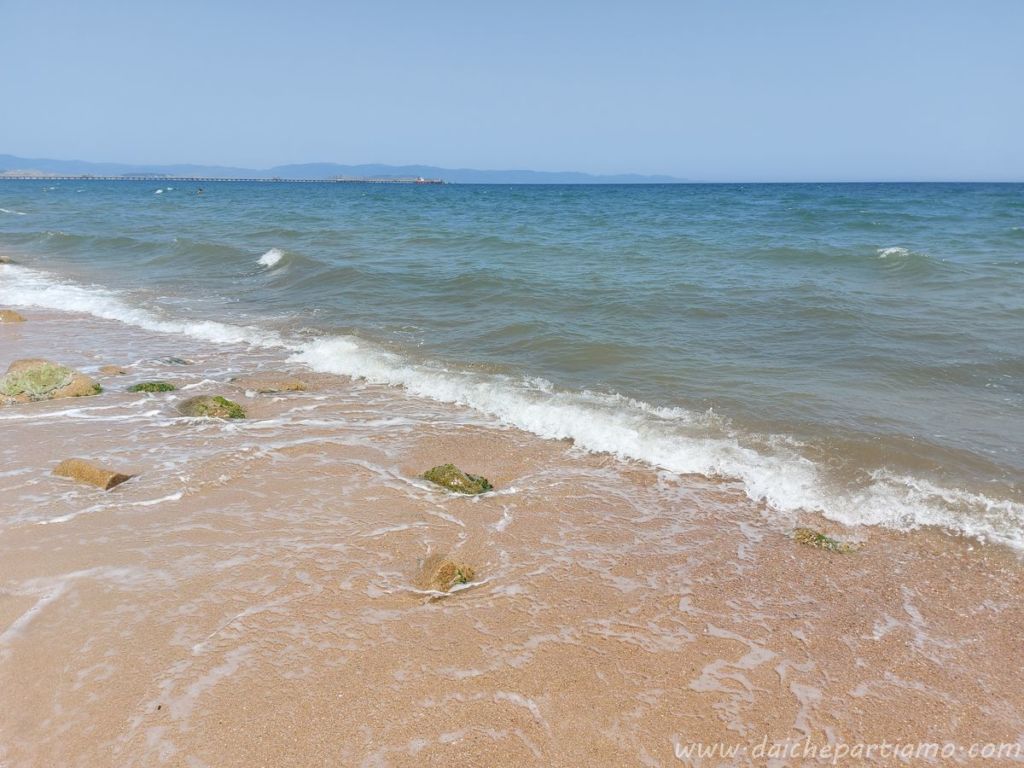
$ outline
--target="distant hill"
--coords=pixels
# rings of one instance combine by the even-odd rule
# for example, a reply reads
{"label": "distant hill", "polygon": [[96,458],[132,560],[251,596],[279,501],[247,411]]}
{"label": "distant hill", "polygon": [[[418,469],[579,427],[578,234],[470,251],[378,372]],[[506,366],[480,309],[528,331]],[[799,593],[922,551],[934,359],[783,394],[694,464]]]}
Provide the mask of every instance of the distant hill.
{"label": "distant hill", "polygon": [[438,179],[453,183],[500,184],[623,184],[646,183],[684,183],[688,180],[667,176],[648,176],[636,174],[612,175],[598,175],[576,172],[556,172],[521,170],[493,170],[451,169],[422,165],[395,166],[379,164],[347,165],[332,163],[314,163],[285,165],[264,169],[256,169],[188,164],[162,165],[140,165],[19,157],[0,153],[0,175],[14,171],[40,174],[116,176],[122,175],[195,176],[234,178],[328,179],[336,177],[377,178],[399,178],[420,177]]}

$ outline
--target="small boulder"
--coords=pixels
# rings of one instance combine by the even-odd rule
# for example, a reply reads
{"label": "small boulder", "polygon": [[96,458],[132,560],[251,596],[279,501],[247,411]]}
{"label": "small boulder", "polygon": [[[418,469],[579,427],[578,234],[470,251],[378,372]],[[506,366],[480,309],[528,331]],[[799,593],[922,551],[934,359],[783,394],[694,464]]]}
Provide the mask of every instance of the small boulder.
{"label": "small boulder", "polygon": [[104,365],[99,370],[99,374],[105,376],[114,376],[125,375],[129,372],[125,368],[115,365]]}
{"label": "small boulder", "polygon": [[234,378],[230,381],[237,386],[263,394],[300,391],[305,391],[307,387],[306,381],[283,373],[272,373],[268,372]]}
{"label": "small boulder", "polygon": [[53,471],[54,475],[93,485],[104,490],[108,490],[128,480],[134,476],[117,472],[97,465],[83,459],[73,458],[61,462]]}
{"label": "small boulder", "polygon": [[73,369],[43,359],[25,359],[12,362],[6,374],[0,380],[0,402],[17,403],[72,397],[90,396],[102,393],[102,387],[91,378]]}
{"label": "small boulder", "polygon": [[0,309],[0,323],[11,323],[24,322],[25,318],[19,313],[13,310],[5,309]]}
{"label": "small boulder", "polygon": [[493,489],[491,484],[485,477],[465,473],[451,463],[437,466],[424,473],[423,478],[456,493],[472,495],[484,493]]}
{"label": "small boulder", "polygon": [[855,550],[856,546],[832,538],[818,531],[804,527],[796,528],[793,535],[795,541],[804,545],[839,553],[848,553]]}
{"label": "small boulder", "polygon": [[180,403],[178,410],[183,415],[193,417],[206,417],[226,419],[244,419],[246,415],[242,406],[235,402],[221,396],[197,396]]}
{"label": "small boulder", "polygon": [[417,583],[421,587],[445,593],[457,585],[470,583],[476,576],[474,568],[464,563],[460,563],[440,555],[432,555],[423,562]]}
{"label": "small boulder", "polygon": [[141,392],[148,393],[166,392],[175,391],[176,387],[168,382],[164,381],[152,381],[148,382],[142,382],[128,387],[128,392],[137,393]]}

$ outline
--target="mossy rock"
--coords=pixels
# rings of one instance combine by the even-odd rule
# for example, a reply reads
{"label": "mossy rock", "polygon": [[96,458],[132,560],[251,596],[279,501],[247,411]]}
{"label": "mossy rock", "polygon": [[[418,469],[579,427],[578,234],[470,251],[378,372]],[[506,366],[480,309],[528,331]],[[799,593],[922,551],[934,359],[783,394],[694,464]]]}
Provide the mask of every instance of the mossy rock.
{"label": "mossy rock", "polygon": [[195,417],[206,417],[226,419],[246,419],[246,414],[242,406],[235,402],[221,396],[198,396],[188,399],[179,405],[179,412],[186,416]]}
{"label": "mossy rock", "polygon": [[438,592],[447,592],[456,586],[472,582],[476,576],[475,569],[470,565],[455,561],[446,556],[439,554],[435,554],[426,558],[420,565],[420,572],[416,582],[418,587]]}
{"label": "mossy rock", "polygon": [[448,591],[454,586],[471,582],[475,577],[475,570],[469,565],[454,562],[446,559],[438,567],[434,573],[431,582],[431,587],[439,591]]}
{"label": "mossy rock", "polygon": [[441,486],[453,492],[471,495],[480,494],[492,490],[493,486],[487,479],[481,476],[466,473],[450,463],[436,466],[423,474],[424,479]]}
{"label": "mossy rock", "polygon": [[0,399],[4,402],[20,403],[69,397],[76,397],[96,395],[102,392],[102,387],[92,379],[71,368],[41,359],[24,359],[13,362],[9,367],[7,372],[0,380]]}
{"label": "mossy rock", "polygon": [[176,387],[168,382],[164,381],[154,381],[150,382],[143,382],[130,386],[127,391],[135,393],[143,392],[148,393],[166,392],[175,391]]}
{"label": "mossy rock", "polygon": [[833,552],[843,553],[847,553],[855,551],[857,547],[848,543],[838,541],[818,531],[804,527],[795,529],[793,536],[794,540],[805,545]]}

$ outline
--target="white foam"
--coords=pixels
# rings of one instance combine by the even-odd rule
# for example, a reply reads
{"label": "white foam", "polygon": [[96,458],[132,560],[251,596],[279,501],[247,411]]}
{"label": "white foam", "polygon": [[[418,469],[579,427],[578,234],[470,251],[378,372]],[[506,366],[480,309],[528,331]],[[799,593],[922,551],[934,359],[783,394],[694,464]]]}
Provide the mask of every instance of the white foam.
{"label": "white foam", "polygon": [[26,213],[19,211],[4,208],[0,208],[0,213],[4,213],[14,215],[24,216],[27,215]]}
{"label": "white foam", "polygon": [[218,343],[241,343],[271,348],[287,346],[278,334],[249,326],[240,326],[211,321],[185,321],[165,318],[151,311],[130,305],[113,291],[95,286],[88,287],[52,278],[45,273],[18,265],[0,264],[0,298],[4,304],[15,306],[39,306],[63,311],[82,312],[106,319],[115,320],[156,332],[184,334],[200,340]]}
{"label": "white foam", "polygon": [[156,194],[161,194],[165,191],[162,189],[158,189],[153,193]]}
{"label": "white foam", "polygon": [[697,414],[676,408],[662,409],[621,396],[587,392],[550,392],[521,384],[513,379],[417,366],[390,352],[376,350],[350,337],[313,340],[291,359],[319,371],[364,378],[371,382],[401,386],[414,395],[468,406],[508,424],[551,439],[572,438],[579,448],[642,461],[678,473],[740,480],[749,499],[765,503],[778,512],[816,511],[843,523],[881,525],[906,530],[926,525],[939,525],[971,535],[1024,548],[1024,505],[928,484],[914,478],[877,473],[869,486],[855,492],[834,489],[819,467],[784,440],[773,440],[770,453],[751,448],[710,414]]}
{"label": "white foam", "polygon": [[905,530],[933,524],[1024,549],[1024,505],[951,488],[943,488],[916,478],[877,471],[862,489],[836,488],[819,466],[799,453],[799,444],[787,439],[760,440],[757,448],[715,416],[674,408],[661,408],[615,394],[556,391],[548,382],[474,373],[419,364],[350,336],[325,337],[304,343],[262,329],[210,321],[177,321],[128,304],[117,294],[101,287],[87,287],[56,279],[40,271],[8,264],[0,266],[0,304],[19,306],[31,305],[86,313],[159,332],[184,334],[203,341],[228,344],[239,343],[291,351],[291,361],[305,364],[314,370],[364,379],[372,383],[402,387],[411,395],[467,406],[506,424],[552,439],[572,438],[579,448],[644,462],[677,473],[739,480],[748,497],[786,515],[809,509],[846,524],[884,525]]}
{"label": "white foam", "polygon": [[909,249],[902,247],[886,247],[877,249],[877,254],[880,259],[885,259],[891,257],[903,258],[902,257],[910,256],[911,252]]}
{"label": "white foam", "polygon": [[272,268],[280,262],[284,255],[282,250],[275,248],[271,248],[259,258],[258,263],[263,266],[268,268]]}

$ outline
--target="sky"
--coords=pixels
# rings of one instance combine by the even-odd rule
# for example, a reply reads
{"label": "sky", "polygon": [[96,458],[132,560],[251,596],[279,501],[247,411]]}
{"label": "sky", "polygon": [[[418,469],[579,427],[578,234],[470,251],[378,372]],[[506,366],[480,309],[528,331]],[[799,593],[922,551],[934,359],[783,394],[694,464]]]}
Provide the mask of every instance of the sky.
{"label": "sky", "polygon": [[0,0],[0,154],[131,163],[198,163],[260,168],[295,162],[429,164],[443,167],[664,174],[705,181],[1024,180],[1024,0],[693,0],[620,2],[440,0],[354,2],[301,0],[193,2]]}

